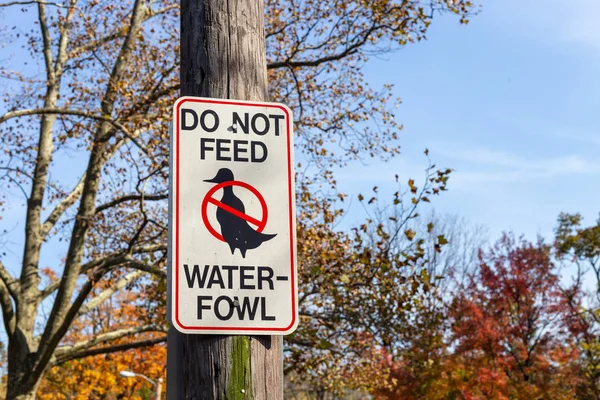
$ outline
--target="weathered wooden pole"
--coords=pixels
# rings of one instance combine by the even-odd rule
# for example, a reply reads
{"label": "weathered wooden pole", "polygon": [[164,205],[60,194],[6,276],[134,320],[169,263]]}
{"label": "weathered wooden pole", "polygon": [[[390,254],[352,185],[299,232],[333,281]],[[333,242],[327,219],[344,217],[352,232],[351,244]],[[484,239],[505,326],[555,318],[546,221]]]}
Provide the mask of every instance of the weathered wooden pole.
{"label": "weathered wooden pole", "polygon": [[[181,95],[228,99],[267,101],[268,97],[264,27],[264,0],[181,0]],[[168,339],[168,358],[167,394],[168,400],[217,399],[268,399],[283,400],[282,336],[272,336],[184,335],[171,328]]]}

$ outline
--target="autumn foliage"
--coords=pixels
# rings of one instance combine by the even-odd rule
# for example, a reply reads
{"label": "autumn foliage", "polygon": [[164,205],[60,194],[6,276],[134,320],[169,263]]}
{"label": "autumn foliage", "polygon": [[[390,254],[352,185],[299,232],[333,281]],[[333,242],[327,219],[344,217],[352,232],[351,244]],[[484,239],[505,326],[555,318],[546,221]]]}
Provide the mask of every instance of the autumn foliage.
{"label": "autumn foliage", "polygon": [[[154,387],[142,378],[127,378],[120,375],[120,371],[132,371],[146,376],[156,382],[160,378],[166,379],[166,344],[161,342],[162,335],[155,332],[146,332],[138,336],[149,343],[143,347],[129,348],[133,341],[129,338],[123,338],[113,341],[111,346],[117,347],[122,346],[124,351],[116,351],[109,354],[95,354],[94,351],[89,351],[81,357],[69,359],[50,369],[38,390],[37,396],[40,400],[95,399],[123,399],[138,400],[153,399]],[[147,302],[142,299],[153,295],[144,293],[124,292],[114,297],[111,301],[97,308],[93,314],[77,320],[69,334],[64,339],[65,346],[92,340],[99,335],[117,331],[116,327],[123,329],[133,328],[154,318],[156,310],[147,307]],[[164,396],[165,384],[162,388]]]}
{"label": "autumn foliage", "polygon": [[[164,344],[142,349],[130,350],[106,356],[100,355],[71,361],[49,371],[38,392],[38,399],[43,400],[60,400],[75,399],[79,400],[96,399],[120,399],[141,400],[153,398],[154,389],[148,382],[139,378],[127,378],[120,376],[119,371],[132,370],[145,375],[156,381],[160,377],[165,378],[166,348]],[[165,394],[163,385],[163,399]]]}
{"label": "autumn foliage", "polygon": [[[598,310],[586,295],[590,294],[581,285],[582,275],[576,275],[575,282],[570,282],[561,272],[563,257],[566,253],[565,236],[559,238],[555,247],[540,241],[533,243],[506,234],[488,250],[480,249],[478,261],[463,284],[456,282],[453,292],[445,294],[440,319],[422,327],[414,342],[397,352],[388,347],[372,347],[371,356],[375,368],[365,368],[360,373],[366,387],[371,381],[371,392],[376,399],[458,399],[473,400],[496,399],[596,399],[598,391],[597,368],[597,324],[594,318]],[[572,235],[578,235],[573,226]]]}
{"label": "autumn foliage", "polygon": [[467,398],[498,399],[535,398],[572,399],[574,395],[573,375],[568,372],[577,356],[577,350],[561,322],[561,315],[564,311],[556,268],[550,258],[550,248],[542,243],[534,244],[516,241],[513,237],[506,235],[489,252],[481,255],[479,269],[465,290],[457,296],[452,307],[454,353],[463,365],[458,371],[463,375],[463,381],[457,389]]}
{"label": "autumn foliage", "polygon": [[[350,272],[354,264],[366,271],[367,253],[359,256],[356,238],[327,229],[328,221],[336,216],[332,210],[324,206],[310,209],[323,219],[310,228],[312,234],[301,240],[309,247],[302,251],[315,258],[314,263],[340,270],[334,283],[340,292],[327,295],[318,289],[329,283],[322,281],[324,275],[313,269],[304,272],[314,277],[304,289],[305,322],[299,333],[288,338],[289,343],[314,351],[302,353],[289,350],[286,367],[291,377],[313,389],[303,391],[305,397],[290,392],[289,398],[315,398],[325,393],[336,393],[343,398],[360,398],[368,393],[375,399],[462,399],[466,400],[551,399],[597,399],[597,326],[592,317],[598,313],[586,299],[586,292],[579,281],[567,281],[561,274],[562,260],[568,249],[549,245],[540,240],[534,243],[506,234],[488,250],[483,247],[468,274],[460,280],[455,271],[448,275],[453,282],[445,291],[439,277],[429,277],[428,267],[441,261],[426,258],[428,245],[435,249],[439,242],[429,243],[427,237],[421,242],[424,256],[412,260],[411,272],[398,275],[376,272],[376,276],[359,278]],[[69,361],[51,370],[38,391],[40,398],[115,398],[138,399],[149,398],[150,389],[144,382],[125,380],[117,375],[120,370],[134,369],[154,379],[164,374],[165,348],[160,346]],[[357,314],[355,322],[350,311],[332,312],[349,299],[345,294],[360,298],[361,284],[392,278],[399,294],[381,301],[376,295],[371,306],[368,297],[361,298],[366,307],[373,307],[369,319]],[[121,325],[141,312],[132,299],[123,298],[117,307],[101,307],[95,320],[100,326],[112,319]],[[75,327],[83,337],[89,337],[90,320]],[[368,329],[377,326],[377,318],[387,321],[394,329]],[[381,265],[386,261],[381,255],[367,254]],[[440,254],[453,245],[452,238],[441,248]],[[306,343],[308,337],[321,337],[318,342]],[[310,309],[321,308],[320,314],[310,314]],[[384,314],[378,303],[390,312]],[[359,326],[357,321],[369,321]]]}

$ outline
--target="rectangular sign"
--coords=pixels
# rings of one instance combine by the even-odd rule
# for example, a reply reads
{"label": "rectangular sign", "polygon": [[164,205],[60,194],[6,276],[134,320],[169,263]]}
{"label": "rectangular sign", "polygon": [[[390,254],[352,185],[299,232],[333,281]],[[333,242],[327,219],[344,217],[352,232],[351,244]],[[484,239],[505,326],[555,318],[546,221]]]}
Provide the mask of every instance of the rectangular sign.
{"label": "rectangular sign", "polygon": [[171,320],[176,329],[184,333],[211,334],[287,334],[294,331],[298,323],[295,203],[292,114],[289,108],[281,104],[204,98],[184,97],[177,100],[174,106],[173,129],[171,152],[172,176],[171,210],[172,214],[171,239]]}

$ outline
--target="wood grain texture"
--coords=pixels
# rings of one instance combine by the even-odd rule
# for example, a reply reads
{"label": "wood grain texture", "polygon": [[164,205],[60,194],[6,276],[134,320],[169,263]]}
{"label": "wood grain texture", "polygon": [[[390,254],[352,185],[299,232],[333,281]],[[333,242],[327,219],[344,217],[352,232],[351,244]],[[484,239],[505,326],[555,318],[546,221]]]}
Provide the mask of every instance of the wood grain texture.
{"label": "wood grain texture", "polygon": [[[264,0],[181,0],[181,95],[231,99],[264,101],[268,99],[264,29]],[[169,334],[168,400],[187,399],[237,399],[278,400],[283,399],[283,367],[282,336],[183,335],[172,330]],[[172,357],[181,358],[174,361]]]}
{"label": "wood grain texture", "polygon": [[245,100],[267,100],[267,84],[264,30],[264,6],[261,0],[181,0],[181,95],[187,95]]}

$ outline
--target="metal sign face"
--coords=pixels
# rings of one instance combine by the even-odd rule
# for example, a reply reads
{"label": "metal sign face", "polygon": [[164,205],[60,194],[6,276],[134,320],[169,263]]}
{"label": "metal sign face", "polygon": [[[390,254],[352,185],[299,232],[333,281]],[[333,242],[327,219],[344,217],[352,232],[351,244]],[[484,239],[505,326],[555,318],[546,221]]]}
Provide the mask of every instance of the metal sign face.
{"label": "metal sign face", "polygon": [[186,97],[177,100],[174,106],[173,129],[171,148],[171,266],[171,319],[174,326],[183,333],[212,334],[286,334],[294,331],[298,323],[297,294],[295,211],[292,116],[291,110],[282,104]]}

